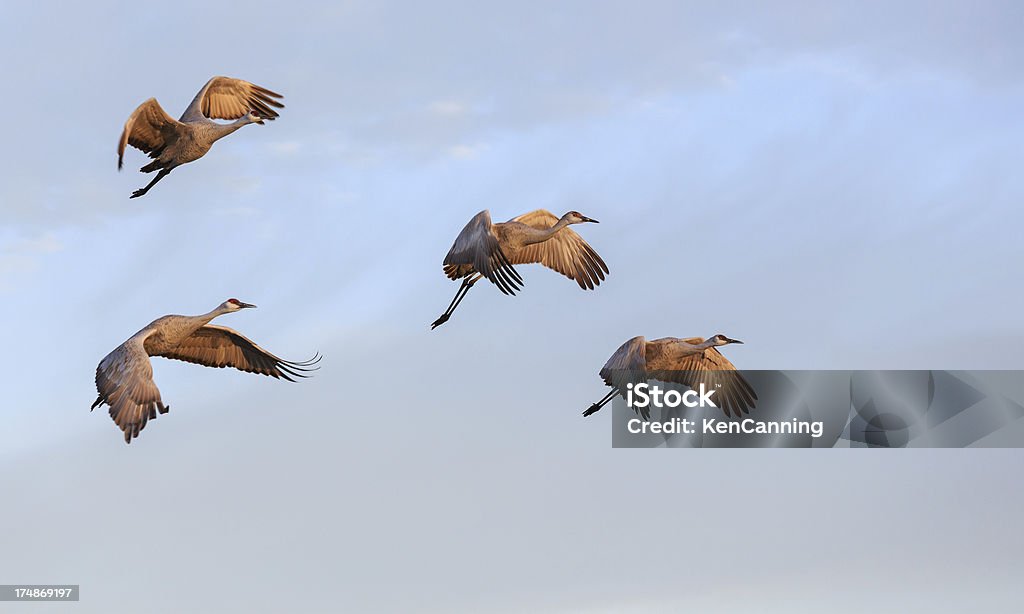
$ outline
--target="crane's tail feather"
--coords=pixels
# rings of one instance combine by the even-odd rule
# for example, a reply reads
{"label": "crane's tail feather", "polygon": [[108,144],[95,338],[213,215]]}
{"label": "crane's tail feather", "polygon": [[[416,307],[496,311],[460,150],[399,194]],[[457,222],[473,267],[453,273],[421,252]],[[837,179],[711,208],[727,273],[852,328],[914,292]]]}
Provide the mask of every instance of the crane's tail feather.
{"label": "crane's tail feather", "polygon": [[149,420],[154,420],[160,415],[168,413],[170,408],[159,401],[154,401],[141,404],[118,408],[111,404],[109,413],[114,422],[123,431],[126,444],[130,444],[132,439],[138,437],[140,433],[145,427]]}

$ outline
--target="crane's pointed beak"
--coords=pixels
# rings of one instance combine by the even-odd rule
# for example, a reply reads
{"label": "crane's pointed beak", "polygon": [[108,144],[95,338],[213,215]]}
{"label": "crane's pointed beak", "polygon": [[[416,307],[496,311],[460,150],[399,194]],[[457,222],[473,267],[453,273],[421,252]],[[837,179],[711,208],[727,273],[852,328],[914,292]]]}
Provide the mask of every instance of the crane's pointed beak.
{"label": "crane's pointed beak", "polygon": [[581,217],[584,223],[585,222],[599,223],[599,221],[594,219],[583,216],[581,216]]}
{"label": "crane's pointed beak", "polygon": [[253,304],[251,304],[239,302],[239,307],[242,308],[256,308],[257,306]]}
{"label": "crane's pointed beak", "polygon": [[730,343],[740,344],[744,344],[744,342],[739,340],[729,338],[728,341]]}

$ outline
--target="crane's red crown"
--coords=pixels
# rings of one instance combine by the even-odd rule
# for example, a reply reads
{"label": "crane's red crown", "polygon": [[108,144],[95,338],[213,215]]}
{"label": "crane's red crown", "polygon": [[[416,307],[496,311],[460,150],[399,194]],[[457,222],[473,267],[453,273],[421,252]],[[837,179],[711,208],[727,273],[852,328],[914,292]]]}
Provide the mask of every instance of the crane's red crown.
{"label": "crane's red crown", "polygon": [[234,298],[229,298],[227,302],[230,303],[238,305],[242,304],[241,303],[238,299]]}

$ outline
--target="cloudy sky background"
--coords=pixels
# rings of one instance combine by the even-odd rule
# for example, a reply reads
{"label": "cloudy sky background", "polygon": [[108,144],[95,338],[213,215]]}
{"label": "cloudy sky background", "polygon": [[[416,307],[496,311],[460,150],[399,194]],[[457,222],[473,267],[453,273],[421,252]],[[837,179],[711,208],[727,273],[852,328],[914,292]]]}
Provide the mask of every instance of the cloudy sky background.
{"label": "cloudy sky background", "polygon": [[[743,368],[1024,368],[1021,282],[1024,7],[1014,2],[797,3],[570,3],[279,3],[146,5],[102,2],[71,6],[13,2],[0,23],[0,50],[5,58],[0,196],[0,314],[4,328],[0,487],[4,492],[0,582],[82,584],[80,611],[574,611],[822,611],[904,611],[926,599],[933,611],[999,611],[1019,602],[1022,455],[1017,451],[914,451],[905,453],[610,450],[609,414],[583,420],[578,413],[605,393],[596,371],[628,337],[728,334],[745,341],[728,353]],[[316,378],[295,385],[165,360],[154,364],[158,384],[171,408],[129,448],[103,411],[90,413],[95,365],[111,349],[160,314],[205,312],[232,295],[261,308],[219,320],[286,358],[325,357]],[[580,211],[602,222],[580,228],[613,271],[597,292],[584,292],[551,271],[523,266],[526,290],[512,300],[479,283],[447,325],[428,331],[456,290],[439,265],[464,222],[483,207],[500,220],[537,208]],[[242,77],[286,95],[280,120],[241,130],[195,164],[178,169],[141,200],[127,197],[151,178],[135,171],[147,158],[133,149],[117,173],[115,141],[129,112],[151,95],[175,118],[214,73]]]}

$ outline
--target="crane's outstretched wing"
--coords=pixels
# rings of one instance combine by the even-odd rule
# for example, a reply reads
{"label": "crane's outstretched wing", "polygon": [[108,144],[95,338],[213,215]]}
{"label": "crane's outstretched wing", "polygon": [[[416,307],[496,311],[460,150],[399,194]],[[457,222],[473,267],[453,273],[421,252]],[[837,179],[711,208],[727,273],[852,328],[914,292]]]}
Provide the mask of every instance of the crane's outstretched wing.
{"label": "crane's outstretched wing", "polygon": [[[512,264],[539,263],[577,282],[581,289],[593,289],[599,285],[609,271],[605,263],[592,247],[575,232],[571,228],[565,227],[547,241],[526,246],[515,250],[509,254],[509,259]],[[547,210],[540,209],[515,217],[511,221],[519,222],[535,228],[545,230],[555,225],[560,219]]]}
{"label": "crane's outstretched wing", "polygon": [[[609,359],[599,373],[607,385],[618,390],[620,394],[625,395],[627,390],[627,385],[640,383],[646,381],[645,339],[642,335],[626,341],[618,348]],[[645,420],[650,420],[650,413],[649,408],[633,408],[638,411]]]}
{"label": "crane's outstretched wing", "polygon": [[183,114],[180,121],[195,121],[203,118],[233,120],[241,118],[253,110],[265,120],[273,120],[280,115],[273,108],[281,108],[285,106],[274,98],[284,98],[279,94],[244,80],[220,76],[215,76],[206,83]]}
{"label": "crane's outstretched wing", "polygon": [[458,265],[472,265],[475,270],[497,286],[504,294],[513,295],[523,286],[523,281],[503,252],[497,238],[493,233],[489,211],[485,210],[473,217],[460,233],[444,260],[446,274],[452,275],[449,271],[457,270]]}
{"label": "crane's outstretched wing", "polygon": [[[714,347],[684,355],[662,369],[649,370],[649,377],[663,381],[680,383],[696,390],[702,383],[706,389],[715,391],[713,401],[728,416],[737,416],[748,413],[756,404],[757,396],[755,391],[731,362]],[[704,339],[700,337],[676,340],[691,346],[702,343]]]}
{"label": "crane's outstretched wing", "polygon": [[123,168],[123,158],[126,145],[130,145],[137,148],[146,153],[152,158],[159,157],[167,145],[176,138],[178,128],[181,124],[172,118],[164,111],[155,98],[150,98],[138,106],[125,123],[123,131],[118,143],[118,169]]}
{"label": "crane's outstretched wing", "polygon": [[126,444],[137,437],[149,420],[168,412],[169,408],[163,405],[159,391],[152,377],[153,373],[149,358],[144,349],[144,336],[134,336],[114,350],[101,361],[96,372],[96,384],[98,396],[91,409],[107,403],[111,418],[123,432]]}
{"label": "crane's outstretched wing", "polygon": [[305,374],[315,369],[314,365],[320,360],[319,354],[309,361],[301,362],[286,361],[265,350],[244,336],[230,328],[208,324],[199,329],[172,349],[153,355],[185,361],[216,368],[231,367],[247,372],[293,381],[295,377],[303,378],[309,376]]}

